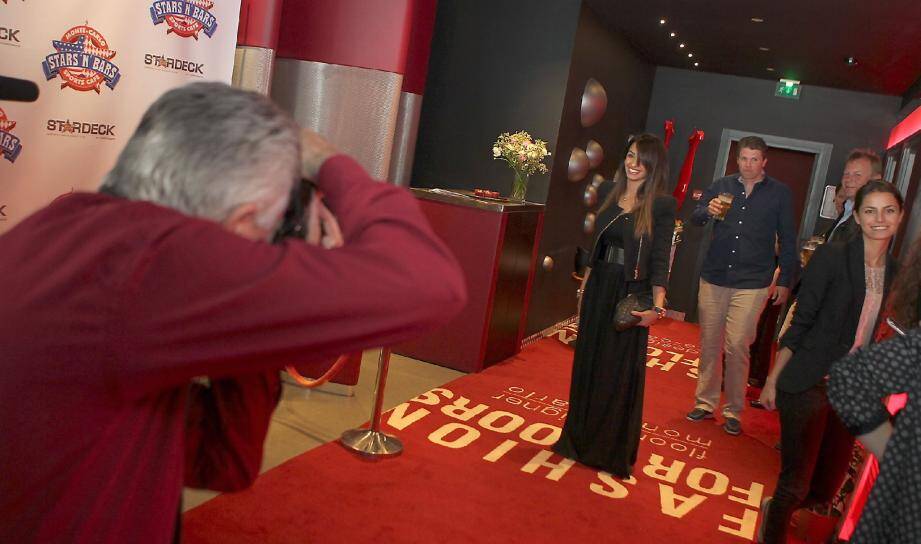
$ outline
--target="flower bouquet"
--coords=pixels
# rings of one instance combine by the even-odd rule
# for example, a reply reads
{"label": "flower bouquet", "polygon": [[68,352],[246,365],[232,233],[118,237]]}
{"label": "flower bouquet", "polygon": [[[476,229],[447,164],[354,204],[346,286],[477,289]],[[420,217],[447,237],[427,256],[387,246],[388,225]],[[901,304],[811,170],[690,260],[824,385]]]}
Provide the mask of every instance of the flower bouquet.
{"label": "flower bouquet", "polygon": [[529,133],[524,131],[520,131],[513,134],[504,133],[499,136],[492,149],[494,159],[504,160],[514,172],[514,179],[510,199],[516,201],[524,201],[529,177],[533,173],[545,173],[549,170],[543,162],[544,158],[550,155],[546,142],[538,139],[533,139]]}

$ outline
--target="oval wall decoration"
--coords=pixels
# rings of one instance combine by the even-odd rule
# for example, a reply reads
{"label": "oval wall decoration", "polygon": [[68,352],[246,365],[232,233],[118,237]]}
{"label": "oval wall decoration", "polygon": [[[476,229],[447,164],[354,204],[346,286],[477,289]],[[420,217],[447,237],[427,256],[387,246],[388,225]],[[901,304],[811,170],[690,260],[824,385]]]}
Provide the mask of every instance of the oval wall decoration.
{"label": "oval wall decoration", "polygon": [[593,234],[595,227],[596,214],[591,212],[586,215],[583,224],[583,231],[587,234]]}
{"label": "oval wall decoration", "polygon": [[587,154],[580,148],[577,147],[572,150],[568,165],[568,170],[567,172],[568,180],[572,182],[577,182],[585,178],[590,168],[589,160]]}
{"label": "oval wall decoration", "polygon": [[597,190],[594,186],[590,185],[586,187],[584,194],[583,199],[585,206],[590,207],[594,206],[597,202],[598,198]]}
{"label": "oval wall decoration", "polygon": [[586,152],[589,162],[591,168],[597,168],[602,163],[604,156],[604,152],[602,147],[596,140],[590,140],[586,146]]}
{"label": "oval wall decoration", "polygon": [[600,121],[606,111],[607,103],[607,98],[605,89],[596,79],[590,78],[586,84],[582,97],[581,108],[581,123],[582,127],[589,127]]}

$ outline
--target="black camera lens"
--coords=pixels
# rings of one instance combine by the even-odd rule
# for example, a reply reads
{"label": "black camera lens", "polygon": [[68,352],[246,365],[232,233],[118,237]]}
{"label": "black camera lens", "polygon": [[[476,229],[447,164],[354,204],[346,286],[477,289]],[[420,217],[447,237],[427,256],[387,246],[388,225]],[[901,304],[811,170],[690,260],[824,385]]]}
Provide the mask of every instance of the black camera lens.
{"label": "black camera lens", "polygon": [[315,190],[315,184],[305,179],[301,179],[293,185],[288,206],[284,214],[280,225],[273,237],[273,243],[278,243],[287,238],[307,239],[308,221],[309,206]]}

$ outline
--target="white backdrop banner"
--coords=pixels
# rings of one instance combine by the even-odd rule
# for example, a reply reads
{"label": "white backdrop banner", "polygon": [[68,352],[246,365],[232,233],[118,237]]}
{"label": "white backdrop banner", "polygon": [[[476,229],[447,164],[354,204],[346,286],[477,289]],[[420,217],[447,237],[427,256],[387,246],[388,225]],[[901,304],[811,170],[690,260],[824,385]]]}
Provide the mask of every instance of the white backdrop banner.
{"label": "white backdrop banner", "polygon": [[35,81],[40,87],[39,99],[32,103],[0,101],[0,234],[58,196],[75,191],[96,190],[150,103],[167,90],[193,81],[210,80],[231,83],[240,0],[0,0],[0,74]]}

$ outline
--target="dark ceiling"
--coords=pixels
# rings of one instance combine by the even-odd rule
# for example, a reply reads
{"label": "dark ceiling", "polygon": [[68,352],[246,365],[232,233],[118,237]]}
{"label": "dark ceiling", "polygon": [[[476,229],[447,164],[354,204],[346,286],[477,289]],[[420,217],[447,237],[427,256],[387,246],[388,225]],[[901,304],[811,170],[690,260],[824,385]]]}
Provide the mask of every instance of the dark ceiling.
{"label": "dark ceiling", "polygon": [[[612,29],[622,34],[652,64],[775,80],[783,77],[800,80],[804,84],[903,96],[906,101],[921,96],[921,0],[798,0],[585,0]],[[849,56],[858,62],[852,67],[845,62]],[[753,22],[751,18],[761,18],[764,22]],[[670,38],[669,32],[676,32],[678,37]],[[685,49],[679,49],[679,43],[686,43]],[[693,61],[701,63],[696,69]]]}

